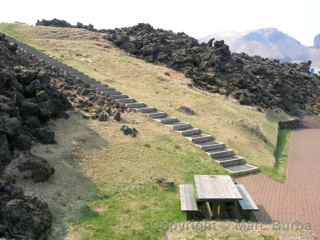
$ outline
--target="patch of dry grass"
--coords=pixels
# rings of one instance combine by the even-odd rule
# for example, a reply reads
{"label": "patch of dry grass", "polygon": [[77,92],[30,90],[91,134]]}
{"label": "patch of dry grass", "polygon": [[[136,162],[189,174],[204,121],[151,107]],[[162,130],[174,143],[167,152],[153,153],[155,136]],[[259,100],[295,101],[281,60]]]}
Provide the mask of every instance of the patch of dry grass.
{"label": "patch of dry grass", "polygon": [[124,123],[136,128],[139,132],[138,137],[134,138],[124,135],[120,130],[121,124],[114,122],[109,122],[102,124],[96,121],[92,121],[88,126],[94,131],[99,133],[100,137],[109,143],[104,148],[91,150],[88,148],[78,148],[78,158],[81,159],[83,169],[85,169],[87,175],[94,179],[94,181],[107,188],[117,189],[123,187],[138,187],[144,184],[154,182],[155,179],[163,177],[177,183],[182,183],[191,172],[204,171],[214,173],[224,173],[223,168],[214,164],[212,160],[203,152],[197,148],[193,148],[191,142],[187,142],[181,137],[176,137],[170,134],[170,130],[164,126],[145,118],[142,114],[127,114]]}

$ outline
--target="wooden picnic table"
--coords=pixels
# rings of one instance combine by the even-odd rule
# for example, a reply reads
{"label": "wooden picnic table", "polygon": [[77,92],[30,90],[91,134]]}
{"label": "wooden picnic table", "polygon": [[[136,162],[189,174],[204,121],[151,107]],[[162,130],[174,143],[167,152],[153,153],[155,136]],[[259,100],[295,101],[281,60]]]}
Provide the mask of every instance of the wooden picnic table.
{"label": "wooden picnic table", "polygon": [[229,216],[238,217],[243,217],[240,215],[250,216],[251,212],[259,210],[258,208],[249,194],[243,185],[235,183],[229,175],[194,175],[195,191],[192,184],[184,184],[180,185],[180,192],[181,210],[186,213],[188,218],[192,218],[198,215],[195,213],[202,213],[209,219]]}
{"label": "wooden picnic table", "polygon": [[225,207],[225,203],[230,203],[235,206],[238,201],[242,199],[242,196],[239,191],[236,185],[230,176],[212,175],[194,175],[195,186],[197,195],[198,202],[204,202],[207,209],[209,219],[210,218],[217,217],[219,218]]}
{"label": "wooden picnic table", "polygon": [[222,176],[218,175],[195,175],[194,177],[196,190],[198,201],[234,201],[241,200],[242,197],[236,185],[233,181],[231,177],[226,175]]}

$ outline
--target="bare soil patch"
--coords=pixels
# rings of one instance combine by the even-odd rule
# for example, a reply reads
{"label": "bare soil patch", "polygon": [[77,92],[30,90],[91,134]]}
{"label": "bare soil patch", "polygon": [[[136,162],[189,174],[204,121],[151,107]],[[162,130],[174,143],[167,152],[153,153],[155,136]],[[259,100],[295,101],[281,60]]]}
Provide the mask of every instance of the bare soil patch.
{"label": "bare soil patch", "polygon": [[57,144],[53,145],[37,145],[32,148],[32,153],[38,156],[45,158],[56,170],[55,174],[47,182],[35,184],[28,181],[19,181],[17,185],[22,186],[27,195],[37,196],[48,203],[54,218],[51,236],[49,239],[56,240],[65,239],[68,227],[65,223],[69,220],[73,220],[78,218],[80,209],[85,205],[86,201],[96,197],[96,191],[95,184],[82,173],[79,163],[74,157],[74,153],[78,148],[91,149],[91,150],[107,144],[100,136],[87,126],[87,122],[79,113],[70,113],[70,120],[60,119],[49,124],[56,133]]}

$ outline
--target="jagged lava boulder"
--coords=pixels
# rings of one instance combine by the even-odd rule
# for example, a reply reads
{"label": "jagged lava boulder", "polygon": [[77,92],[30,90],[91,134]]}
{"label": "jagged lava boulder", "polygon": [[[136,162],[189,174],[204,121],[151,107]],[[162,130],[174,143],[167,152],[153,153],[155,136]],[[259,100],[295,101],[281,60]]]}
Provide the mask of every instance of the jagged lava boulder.
{"label": "jagged lava boulder", "polygon": [[18,188],[10,183],[0,180],[0,238],[22,240],[34,240],[38,239],[43,240],[47,239],[47,235],[52,223],[52,216],[46,203],[36,198],[30,197],[24,195],[22,189]]}

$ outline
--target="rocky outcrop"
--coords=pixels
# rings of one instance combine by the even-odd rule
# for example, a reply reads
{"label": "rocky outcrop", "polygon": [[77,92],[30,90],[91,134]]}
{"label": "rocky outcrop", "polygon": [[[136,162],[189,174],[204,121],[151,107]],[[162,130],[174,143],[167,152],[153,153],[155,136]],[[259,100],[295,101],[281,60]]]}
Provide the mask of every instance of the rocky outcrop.
{"label": "rocky outcrop", "polygon": [[37,19],[36,26],[59,27],[63,27],[74,28],[79,28],[86,29],[90,31],[95,31],[95,29],[93,25],[91,24],[86,25],[80,22],[79,22],[75,25],[73,25],[68,22],[67,21],[54,18],[55,19],[49,20],[44,20],[46,19],[38,20]]}
{"label": "rocky outcrop", "polygon": [[[113,119],[119,120],[126,108],[104,94],[104,90],[107,86],[99,85],[75,71],[71,71],[67,66],[55,62],[49,58],[40,58],[38,52],[26,46],[22,49],[14,41],[1,34],[0,39],[0,159],[0,192],[2,196],[2,186],[5,192],[8,186],[11,195],[11,190],[15,192],[15,187],[6,183],[1,184],[5,180],[10,182],[31,180],[33,182],[45,182],[54,174],[55,169],[51,167],[47,160],[31,154],[30,149],[34,143],[55,144],[55,133],[47,126],[50,120],[61,117],[68,118],[66,111],[72,107],[80,111],[86,117],[97,119],[103,112],[105,120]],[[24,196],[20,189],[18,196],[14,196],[4,203],[0,195],[0,238],[15,239],[45,240],[51,224],[51,215],[46,204],[34,198],[29,198]]]}
{"label": "rocky outcrop", "polygon": [[16,44],[9,41],[2,35],[0,42],[1,55],[0,58],[0,77],[2,80],[0,88],[0,137],[4,143],[1,147],[0,153],[1,157],[0,166],[2,170],[10,161],[17,151],[29,151],[33,142],[54,143],[54,133],[45,125],[51,118],[60,117],[70,106],[66,98],[50,85],[50,77],[47,72],[40,68],[33,68],[28,62],[24,60],[16,53],[17,49]]}
{"label": "rocky outcrop", "polygon": [[314,47],[316,48],[320,48],[320,34],[318,34],[314,39]]}
{"label": "rocky outcrop", "polygon": [[[33,143],[37,142],[46,143],[54,143],[54,132],[48,128],[47,123],[50,119],[63,116],[65,111],[71,106],[66,97],[56,90],[50,83],[52,75],[45,68],[25,57],[19,51],[17,44],[11,41],[7,40],[6,36],[0,34],[0,41],[0,151],[0,238],[13,239],[45,239],[50,228],[52,220],[48,207],[45,203],[35,198],[31,198],[24,195],[22,190],[7,182],[3,179],[9,180],[13,182],[19,178],[30,179],[36,182],[46,181],[54,172],[54,170],[45,159],[41,159],[34,156],[30,155],[29,151]],[[12,172],[8,171],[9,167],[15,165],[16,175]]]}
{"label": "rocky outcrop", "polygon": [[227,95],[231,95],[238,99],[241,104],[259,106],[265,108],[280,108],[288,112],[295,114],[300,111],[316,111],[317,107],[320,87],[320,82],[318,78],[309,74],[310,63],[294,64],[291,63],[283,64],[276,60],[272,60],[259,57],[251,57],[245,54],[231,53],[228,46],[222,41],[216,41],[212,40],[210,44],[199,44],[197,40],[183,33],[176,33],[159,29],[154,29],[150,24],[139,24],[133,27],[110,30],[103,30],[102,32],[106,33],[106,39],[111,41],[117,46],[133,55],[144,59],[149,62],[165,64],[169,67],[185,73],[185,75],[193,80],[195,86],[205,89],[211,92]]}
{"label": "rocky outcrop", "polygon": [[44,20],[46,19],[38,20],[37,19],[36,26],[44,26],[61,27],[71,27],[73,26],[69,23],[67,21],[54,18],[55,19],[49,20]]}
{"label": "rocky outcrop", "polygon": [[52,223],[52,216],[46,203],[36,198],[28,197],[24,195],[22,189],[16,187],[8,182],[0,181],[0,238],[22,240],[34,240],[38,239],[45,240]]}
{"label": "rocky outcrop", "polygon": [[50,74],[42,68],[35,68],[18,54],[16,53],[17,47],[15,43],[8,41],[2,34],[0,42],[1,55],[0,56],[0,78],[2,79],[0,89],[0,137],[3,141],[0,151],[1,158],[0,163],[0,169],[4,168],[16,154],[19,151],[29,151],[33,142],[50,143],[54,143],[54,133],[45,125],[50,119],[63,116],[64,112],[71,106],[65,97],[50,85]]}

